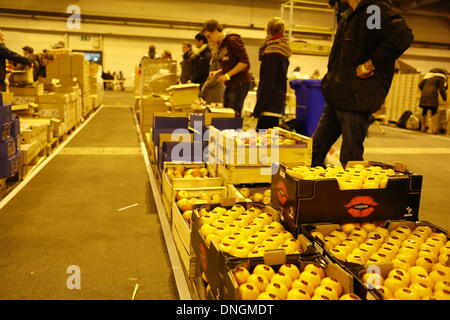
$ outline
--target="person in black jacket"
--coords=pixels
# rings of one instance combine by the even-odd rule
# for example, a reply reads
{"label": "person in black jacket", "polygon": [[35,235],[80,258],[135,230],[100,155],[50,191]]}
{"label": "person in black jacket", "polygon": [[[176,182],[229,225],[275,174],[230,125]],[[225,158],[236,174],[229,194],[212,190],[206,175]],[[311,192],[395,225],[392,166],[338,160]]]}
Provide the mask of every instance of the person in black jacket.
{"label": "person in black jacket", "polygon": [[195,37],[195,45],[199,50],[197,54],[193,56],[193,62],[192,66],[193,70],[192,79],[192,83],[196,83],[200,84],[200,91],[209,76],[210,65],[212,57],[211,49],[208,46],[208,41],[206,37],[202,33],[198,33]]}
{"label": "person in black jacket", "polygon": [[[328,71],[322,81],[322,91],[327,104],[313,138],[313,145],[312,166],[323,166],[325,158],[329,150],[341,135],[343,136],[340,158],[341,164],[345,167],[348,161],[363,160],[364,148],[364,141],[367,135],[371,115],[380,109],[389,91],[393,77],[396,61],[411,44],[413,39],[412,31],[407,25],[403,17],[394,12],[390,4],[381,0],[341,0],[351,7],[342,14],[328,62]],[[375,21],[380,21],[379,26]],[[379,8],[374,12],[373,8]]]}
{"label": "person in black jacket", "polygon": [[287,73],[289,65],[289,59],[291,55],[291,50],[287,39],[284,37],[285,23],[281,18],[274,17],[269,20],[266,30],[267,34],[266,42],[260,49],[260,77],[257,95],[257,101],[253,113],[254,117],[259,118],[257,126],[257,129],[267,129],[275,127],[279,125],[279,120],[284,113],[286,102],[287,80]]}
{"label": "person in black jacket", "polygon": [[32,62],[27,58],[20,55],[12,51],[7,48],[6,47],[4,43],[4,36],[1,30],[0,31],[0,91],[6,91],[6,86],[5,82],[6,76],[6,60],[9,60],[15,62],[20,63],[24,65],[31,66]]}
{"label": "person in black jacket", "polygon": [[[444,70],[436,69],[432,69],[426,74],[421,82],[420,81],[419,87],[421,91],[421,96],[419,105],[422,109],[422,124],[421,129],[423,132],[427,131],[430,133],[437,133],[438,129],[438,126],[435,115],[436,115],[439,105],[439,92],[443,100],[446,101],[447,100],[447,96],[446,92],[447,88],[447,75]],[[428,120],[428,114],[430,110],[432,120],[430,128],[427,128]]]}
{"label": "person in black jacket", "polygon": [[182,47],[183,57],[182,55],[183,61],[179,64],[181,64],[181,69],[180,82],[183,84],[187,83],[192,80],[192,55],[193,57],[192,47],[190,43],[183,43]]}

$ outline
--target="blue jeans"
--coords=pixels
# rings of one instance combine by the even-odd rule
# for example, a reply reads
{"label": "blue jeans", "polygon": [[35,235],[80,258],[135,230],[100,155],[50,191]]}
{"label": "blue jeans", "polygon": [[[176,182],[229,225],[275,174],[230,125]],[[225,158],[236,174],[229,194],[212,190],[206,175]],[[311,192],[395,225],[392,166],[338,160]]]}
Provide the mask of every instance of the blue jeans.
{"label": "blue jeans", "polygon": [[241,114],[244,102],[249,90],[250,90],[251,85],[250,81],[246,83],[241,83],[231,86],[225,88],[224,95],[224,107],[231,108],[235,111],[236,117],[241,117]]}

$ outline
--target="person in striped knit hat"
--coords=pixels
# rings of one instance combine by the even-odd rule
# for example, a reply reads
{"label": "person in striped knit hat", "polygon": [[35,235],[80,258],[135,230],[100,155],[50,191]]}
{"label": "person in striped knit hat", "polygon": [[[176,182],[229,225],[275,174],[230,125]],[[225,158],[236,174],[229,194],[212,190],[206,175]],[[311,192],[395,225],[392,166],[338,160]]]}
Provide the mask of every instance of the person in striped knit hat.
{"label": "person in striped knit hat", "polygon": [[259,53],[261,62],[260,69],[260,76],[257,94],[257,101],[252,115],[258,119],[257,129],[267,129],[275,127],[279,125],[279,121],[284,113],[286,102],[287,80],[287,73],[289,65],[289,59],[292,53],[287,38],[284,37],[285,23],[282,18],[274,17],[268,21],[266,30],[267,34],[266,40]]}

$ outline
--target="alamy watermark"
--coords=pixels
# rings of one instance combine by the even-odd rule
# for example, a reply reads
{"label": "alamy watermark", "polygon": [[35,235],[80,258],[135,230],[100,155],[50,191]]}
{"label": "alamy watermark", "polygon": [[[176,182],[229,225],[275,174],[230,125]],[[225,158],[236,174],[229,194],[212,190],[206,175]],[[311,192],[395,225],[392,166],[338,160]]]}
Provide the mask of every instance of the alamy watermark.
{"label": "alamy watermark", "polygon": [[366,21],[366,25],[369,30],[376,30],[374,29],[380,30],[381,28],[381,10],[379,6],[377,5],[371,5],[367,7],[366,13],[370,15]]}
{"label": "alamy watermark", "polygon": [[81,270],[79,266],[75,265],[72,265],[67,268],[66,273],[71,275],[67,278],[66,283],[66,285],[69,290],[80,290],[81,288]]}
{"label": "alamy watermark", "polygon": [[66,24],[68,29],[73,30],[77,30],[81,29],[81,8],[77,5],[69,5],[66,10],[66,13],[71,14],[67,19]]}

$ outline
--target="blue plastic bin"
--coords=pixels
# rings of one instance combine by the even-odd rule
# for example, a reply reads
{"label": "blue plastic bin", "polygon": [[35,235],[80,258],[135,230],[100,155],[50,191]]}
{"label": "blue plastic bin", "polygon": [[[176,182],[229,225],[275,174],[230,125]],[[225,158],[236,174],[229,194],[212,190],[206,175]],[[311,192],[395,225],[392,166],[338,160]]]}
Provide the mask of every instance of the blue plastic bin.
{"label": "blue plastic bin", "polygon": [[301,129],[301,134],[302,134],[311,138],[316,129],[323,112],[326,103],[321,90],[321,80],[291,80],[290,83],[291,88],[295,90],[296,94],[296,118],[300,125]]}

